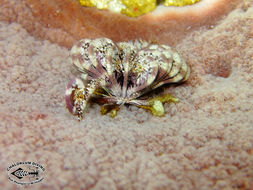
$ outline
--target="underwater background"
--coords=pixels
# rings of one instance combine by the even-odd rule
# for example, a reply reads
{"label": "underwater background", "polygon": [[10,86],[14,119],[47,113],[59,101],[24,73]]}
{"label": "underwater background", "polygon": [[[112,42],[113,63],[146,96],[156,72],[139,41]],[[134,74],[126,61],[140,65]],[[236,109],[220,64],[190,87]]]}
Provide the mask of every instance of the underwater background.
{"label": "underwater background", "polygon": [[[29,0],[18,1],[4,0],[0,3],[0,150],[0,185],[2,189],[19,189],[20,186],[8,180],[6,168],[14,163],[22,161],[33,161],[45,167],[45,179],[39,183],[24,187],[28,189],[229,189],[253,189],[253,36],[253,1],[213,1],[203,0],[190,7],[168,7],[134,18],[104,10],[98,10],[94,7],[82,7],[78,1],[68,0],[41,1]],[[98,38],[106,37],[118,42],[140,38],[162,44],[170,45],[181,53],[191,68],[191,74],[188,81],[178,86],[164,86],[154,95],[169,93],[178,98],[180,103],[165,104],[165,117],[155,117],[149,112],[134,106],[122,106],[115,118],[100,114],[100,106],[94,103],[90,105],[81,122],[68,112],[65,104],[64,93],[69,80],[78,74],[70,62],[69,51],[73,44],[82,38]]]}

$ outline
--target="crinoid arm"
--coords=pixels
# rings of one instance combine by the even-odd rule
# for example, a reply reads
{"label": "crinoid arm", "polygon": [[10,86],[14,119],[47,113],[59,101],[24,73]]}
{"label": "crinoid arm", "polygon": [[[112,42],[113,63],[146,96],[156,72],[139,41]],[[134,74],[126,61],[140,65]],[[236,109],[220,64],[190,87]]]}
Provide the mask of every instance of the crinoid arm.
{"label": "crinoid arm", "polygon": [[165,112],[163,104],[166,103],[171,103],[169,102],[178,103],[179,101],[179,99],[169,94],[167,94],[165,95],[153,98],[149,100],[147,105],[139,105],[139,107],[148,110],[150,110],[154,116],[164,116]]}

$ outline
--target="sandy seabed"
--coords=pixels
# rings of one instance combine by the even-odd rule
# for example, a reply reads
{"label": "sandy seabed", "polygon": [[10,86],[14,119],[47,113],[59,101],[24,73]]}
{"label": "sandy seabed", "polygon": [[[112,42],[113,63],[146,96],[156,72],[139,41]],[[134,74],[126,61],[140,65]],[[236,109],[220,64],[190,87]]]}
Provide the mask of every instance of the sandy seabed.
{"label": "sandy seabed", "polygon": [[39,39],[29,34],[19,23],[0,21],[0,170],[0,187],[5,190],[22,188],[8,179],[6,168],[17,161],[33,161],[42,165],[45,169],[45,178],[42,182],[25,187],[25,189],[136,189],[229,189],[253,189],[253,15],[253,8],[251,4],[247,9],[237,8],[212,27],[203,27],[191,32],[179,43],[175,46],[185,58],[191,67],[192,72],[188,81],[180,86],[162,88],[161,93],[170,93],[179,98],[181,103],[165,105],[166,116],[160,118],[154,117],[148,112],[133,106],[122,107],[115,119],[100,115],[100,107],[96,104],[91,104],[85,115],[85,119],[80,122],[68,112],[65,106],[64,94],[67,82],[77,74],[70,62],[68,49],[43,39]]}

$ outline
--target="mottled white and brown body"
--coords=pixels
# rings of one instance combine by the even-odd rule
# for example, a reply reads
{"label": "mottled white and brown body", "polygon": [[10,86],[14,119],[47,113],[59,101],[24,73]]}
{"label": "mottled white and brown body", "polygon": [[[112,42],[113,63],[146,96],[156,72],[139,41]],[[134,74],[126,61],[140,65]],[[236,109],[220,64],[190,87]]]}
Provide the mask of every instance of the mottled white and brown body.
{"label": "mottled white and brown body", "polygon": [[[188,79],[190,73],[190,69],[182,57],[174,50],[170,47],[165,45],[160,45],[139,40],[132,42],[125,42],[115,43],[109,39],[105,38],[98,39],[83,39],[76,44],[71,50],[71,58],[73,63],[82,74],[80,79],[75,79],[69,83],[66,92],[66,99],[67,107],[71,113],[81,118],[87,103],[92,96],[100,96],[105,100],[107,104],[114,104],[118,105],[127,104],[134,104],[138,106],[148,106],[149,101],[137,99],[141,96],[148,92],[165,84],[182,82]],[[104,93],[97,93],[102,91],[103,89]]]}

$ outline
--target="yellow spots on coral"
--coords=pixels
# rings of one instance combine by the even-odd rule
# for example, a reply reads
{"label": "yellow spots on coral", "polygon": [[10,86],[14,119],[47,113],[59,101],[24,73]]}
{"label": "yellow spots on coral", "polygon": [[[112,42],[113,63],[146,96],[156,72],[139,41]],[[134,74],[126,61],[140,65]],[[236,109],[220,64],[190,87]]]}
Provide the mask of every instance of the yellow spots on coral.
{"label": "yellow spots on coral", "polygon": [[157,5],[157,4],[156,0],[79,0],[80,4],[84,6],[92,7],[95,6],[99,9],[107,9],[116,12],[120,12],[127,15],[132,17],[136,17],[142,15],[151,11],[155,9]]}
{"label": "yellow spots on coral", "polygon": [[110,10],[114,12],[122,13],[128,16],[133,17],[137,17],[152,11],[156,8],[159,3],[163,3],[166,6],[182,6],[191,5],[196,3],[200,1],[201,0],[79,0],[80,4],[84,6],[92,7],[96,7],[99,9],[106,9]]}
{"label": "yellow spots on coral", "polygon": [[95,6],[96,4],[94,0],[79,0],[79,1],[82,6],[86,6],[91,7]]}
{"label": "yellow spots on coral", "polygon": [[83,6],[94,7],[94,6],[98,8],[99,9],[106,9],[116,12],[121,12],[122,9],[126,7],[125,6],[122,2],[121,0],[79,0],[80,4]]}
{"label": "yellow spots on coral", "polygon": [[196,3],[200,1],[201,0],[165,0],[165,1],[164,5],[167,6],[182,6],[191,5]]}
{"label": "yellow spots on coral", "polygon": [[132,17],[137,17],[149,12],[150,12],[156,8],[157,4],[156,0],[122,0],[123,4],[127,6],[126,7],[125,9],[122,9],[121,13],[125,14]]}

